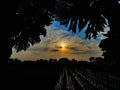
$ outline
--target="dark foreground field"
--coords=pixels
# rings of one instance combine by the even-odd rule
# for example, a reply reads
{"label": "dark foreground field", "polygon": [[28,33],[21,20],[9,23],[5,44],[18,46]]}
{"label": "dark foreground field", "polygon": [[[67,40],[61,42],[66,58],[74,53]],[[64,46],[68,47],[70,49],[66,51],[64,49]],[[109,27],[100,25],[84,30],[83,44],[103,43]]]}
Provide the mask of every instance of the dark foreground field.
{"label": "dark foreground field", "polygon": [[9,89],[14,89],[19,90],[17,89],[25,90],[23,89],[30,90],[28,89],[37,90],[120,90],[120,73],[119,69],[120,65],[119,63],[112,64],[100,63],[96,63],[80,62],[64,60],[64,59],[60,61],[48,61],[40,60],[35,62],[31,61],[28,61],[22,62],[18,60],[9,60],[8,63],[8,81]]}

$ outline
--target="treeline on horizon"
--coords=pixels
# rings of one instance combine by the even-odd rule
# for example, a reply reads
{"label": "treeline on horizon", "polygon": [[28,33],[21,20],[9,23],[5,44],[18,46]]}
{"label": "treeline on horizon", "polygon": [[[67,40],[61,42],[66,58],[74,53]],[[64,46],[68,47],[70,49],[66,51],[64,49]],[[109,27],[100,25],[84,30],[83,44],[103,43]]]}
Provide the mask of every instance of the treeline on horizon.
{"label": "treeline on horizon", "polygon": [[14,62],[18,63],[22,62],[20,63],[25,62],[38,62],[38,63],[42,62],[40,63],[45,62],[51,63],[58,62],[62,62],[64,63],[62,64],[71,62],[74,63],[84,63],[82,62],[87,63],[99,63],[97,64],[103,63],[101,64],[106,63],[110,63],[115,64],[116,63],[120,63],[120,62],[112,60],[113,61],[108,60],[110,61],[103,59],[105,58],[99,57],[91,57],[87,60],[81,60],[83,59],[79,60],[75,59],[76,58],[70,59],[69,59],[65,57],[63,58],[57,59],[53,58],[47,59],[38,59],[34,60],[30,59],[31,60],[27,59],[29,60],[22,60],[15,58],[14,59],[12,58],[8,59],[8,63],[13,63]]}
{"label": "treeline on horizon", "polygon": [[60,58],[59,60],[50,58],[49,60],[45,59],[41,59],[34,61],[29,60],[23,61],[22,61],[18,59],[14,59],[10,58],[8,61],[8,68],[15,65],[17,68],[17,65],[21,65],[33,67],[34,66],[42,66],[47,67],[52,66],[56,66],[60,67],[58,66],[62,67],[60,66],[64,67],[62,66],[73,67],[83,67],[87,68],[96,69],[105,70],[106,72],[106,70],[111,72],[112,71],[117,71],[118,73],[118,69],[120,66],[120,62],[114,62],[116,61],[112,62],[114,61],[110,62],[109,60],[109,62],[104,59],[105,58],[99,57],[90,57],[88,61],[79,61],[75,59],[68,60],[70,59],[66,58]]}
{"label": "treeline on horizon", "polygon": [[107,62],[101,57],[91,57],[87,60],[89,61],[84,60],[80,59],[82,60],[73,59],[75,58],[71,59],[69,59],[65,57],[64,58],[56,59],[52,58],[48,59],[38,59],[34,60],[30,59],[31,60],[27,59],[29,60],[21,60],[16,58],[12,59],[14,58],[10,58],[8,61],[8,63],[20,63],[24,62],[22,63],[27,62],[34,62],[43,63],[41,62],[46,63],[44,62],[48,63],[46,62],[51,63],[59,62],[63,63],[63,64],[72,62],[73,63],[84,63],[82,62],[87,63],[100,63]]}

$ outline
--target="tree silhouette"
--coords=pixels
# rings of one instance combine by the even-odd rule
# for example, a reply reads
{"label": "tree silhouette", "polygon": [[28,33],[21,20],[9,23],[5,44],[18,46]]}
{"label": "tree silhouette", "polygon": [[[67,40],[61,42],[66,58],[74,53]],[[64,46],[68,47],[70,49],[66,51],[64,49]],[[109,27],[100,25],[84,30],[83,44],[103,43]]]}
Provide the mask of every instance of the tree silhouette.
{"label": "tree silhouette", "polygon": [[78,1],[80,0],[58,0],[58,5],[57,5],[59,9],[58,10],[56,13],[57,18],[61,23],[62,24],[66,25],[67,26],[70,22],[69,29],[70,30],[71,30],[75,33],[78,26],[80,32],[88,23],[88,25],[87,29],[85,33],[86,33],[86,38],[89,38],[90,40],[91,37],[96,38],[96,34],[97,36],[98,32],[103,31],[106,23],[103,13],[101,5],[95,5],[99,3],[99,1],[84,0]]}
{"label": "tree silhouette", "polygon": [[[51,0],[41,0],[43,1],[39,0],[16,0],[15,3],[15,22],[14,29],[7,32],[9,33],[8,38],[8,47],[6,51],[6,57],[4,58],[8,59],[10,56],[12,52],[12,50],[13,46],[16,50],[18,52],[22,50],[25,50],[32,45],[41,41],[40,36],[43,35],[45,36],[46,35],[46,31],[45,26],[49,25],[52,19],[52,13],[49,11],[54,10],[54,0],[51,3]],[[47,1],[50,5],[46,4]]]}
{"label": "tree silhouette", "polygon": [[102,41],[99,46],[104,51],[103,56],[104,56],[106,60],[120,60],[120,55],[118,54],[118,50],[120,50],[120,44],[118,42],[120,37],[119,32],[119,23],[116,23],[120,21],[120,15],[119,11],[120,9],[120,5],[118,1],[119,0],[111,0],[107,1],[103,0],[68,0],[58,0],[58,5],[57,5],[59,9],[58,10],[56,13],[57,18],[61,23],[62,24],[66,26],[69,25],[69,30],[71,30],[75,33],[77,29],[78,26],[80,32],[86,25],[88,25],[85,34],[86,32],[86,38],[90,39],[92,38],[96,38],[99,32],[104,31],[104,28],[107,24],[106,19],[108,19],[108,24],[109,22],[110,29],[109,33],[104,36],[107,36],[108,38]]}
{"label": "tree silhouette", "polygon": [[71,30],[75,33],[78,27],[80,32],[87,24],[88,26],[85,33],[86,33],[86,38],[90,39],[91,38],[96,38],[99,32],[104,31],[105,24],[106,26],[107,24],[106,19],[108,19],[110,30],[108,34],[106,35],[108,38],[102,41],[100,45],[99,45],[102,50],[104,50],[104,54],[103,54],[106,58],[111,57],[109,58],[118,60],[120,57],[120,55],[116,52],[119,48],[118,40],[120,36],[119,33],[119,26],[117,22],[119,22],[120,18],[119,15],[120,15],[119,11],[120,9],[120,5],[118,2],[118,0],[110,0],[108,1],[102,0],[57,0],[16,0],[15,2],[16,6],[15,11],[15,26],[14,24],[15,29],[8,31],[9,32],[8,39],[8,47],[6,51],[6,58],[7,60],[10,56],[12,52],[12,48],[14,47],[15,48],[17,52],[23,50],[25,50],[32,45],[41,41],[40,38],[41,35],[46,35],[46,32],[45,25],[49,25],[53,18],[54,19],[60,21],[60,23],[66,26],[69,25],[69,30]]}

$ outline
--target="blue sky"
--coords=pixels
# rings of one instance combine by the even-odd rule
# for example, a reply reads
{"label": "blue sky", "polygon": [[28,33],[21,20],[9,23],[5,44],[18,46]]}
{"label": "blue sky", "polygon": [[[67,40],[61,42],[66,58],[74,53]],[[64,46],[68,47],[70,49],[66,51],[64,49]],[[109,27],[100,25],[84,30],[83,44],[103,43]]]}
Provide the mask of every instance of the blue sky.
{"label": "blue sky", "polygon": [[[78,32],[74,33],[71,31],[68,32],[72,35],[76,35],[75,34],[82,38],[83,39],[85,39],[85,33],[84,33],[87,27],[83,28],[83,29],[80,33],[77,26],[77,31]],[[52,24],[52,26],[54,26],[58,28],[60,28],[64,30],[68,31],[69,25],[69,23],[67,27],[63,26],[65,25],[60,25],[60,22],[56,21],[53,21]]]}
{"label": "blue sky", "polygon": [[[87,61],[90,57],[94,56],[95,57],[101,57],[102,53],[101,49],[98,46],[100,42],[100,40],[104,38],[102,35],[99,35],[97,39],[98,40],[93,39],[89,40],[85,39],[85,30],[86,26],[82,31],[83,32],[78,32],[78,28],[77,31],[77,33],[72,33],[72,31],[68,31],[68,27],[63,26],[65,25],[59,25],[61,24],[57,21],[54,21],[50,26],[46,26],[47,33],[46,37],[41,36],[41,42],[32,46],[25,51],[23,51],[16,53],[14,49],[13,48],[13,53],[11,57],[12,58],[17,58],[21,60],[37,60],[41,58],[41,59],[45,59],[54,58],[59,59],[65,57],[70,58],[68,59],[72,59],[74,58],[80,61],[81,60],[85,60]],[[105,29],[107,30],[110,28]]]}

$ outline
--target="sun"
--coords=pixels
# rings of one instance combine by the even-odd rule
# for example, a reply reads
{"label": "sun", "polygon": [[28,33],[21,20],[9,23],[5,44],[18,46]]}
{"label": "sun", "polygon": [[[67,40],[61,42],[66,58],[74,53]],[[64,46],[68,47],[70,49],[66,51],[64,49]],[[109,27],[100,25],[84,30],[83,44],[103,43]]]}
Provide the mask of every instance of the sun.
{"label": "sun", "polygon": [[61,47],[64,48],[65,48],[65,44],[62,44]]}

